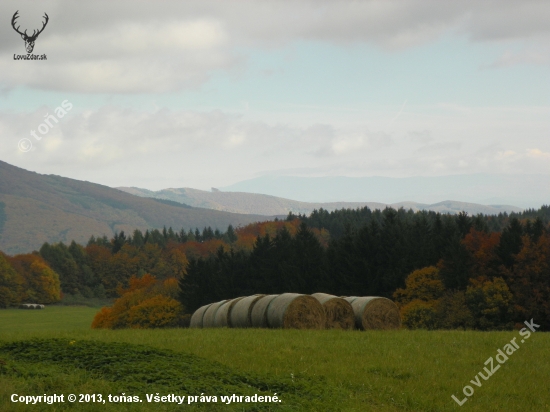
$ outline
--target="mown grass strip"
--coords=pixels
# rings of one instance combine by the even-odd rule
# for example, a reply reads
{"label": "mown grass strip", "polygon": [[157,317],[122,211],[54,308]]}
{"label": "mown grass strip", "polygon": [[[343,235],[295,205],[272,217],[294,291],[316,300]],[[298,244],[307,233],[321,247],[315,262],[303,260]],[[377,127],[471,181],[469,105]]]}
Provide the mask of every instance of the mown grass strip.
{"label": "mown grass strip", "polygon": [[[199,395],[203,393],[209,395],[270,395],[276,393],[283,401],[281,405],[268,405],[272,409],[291,410],[297,408],[301,410],[313,410],[317,407],[326,410],[323,400],[332,392],[321,380],[297,376],[272,378],[268,376],[238,372],[227,366],[186,353],[177,353],[141,345],[114,342],[106,343],[97,341],[58,339],[32,339],[7,343],[0,345],[0,354],[7,359],[23,363],[62,366],[88,372],[91,378],[116,382],[119,390],[134,394],[159,393],[165,394],[173,392],[182,395]],[[3,374],[18,374],[17,364],[10,364],[3,360],[4,364],[0,369]]]}

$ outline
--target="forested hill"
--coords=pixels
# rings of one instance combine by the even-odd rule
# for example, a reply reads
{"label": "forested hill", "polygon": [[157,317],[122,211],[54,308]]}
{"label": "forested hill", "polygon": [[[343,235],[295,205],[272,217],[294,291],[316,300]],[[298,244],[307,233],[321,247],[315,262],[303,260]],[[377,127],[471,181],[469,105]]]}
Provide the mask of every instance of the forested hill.
{"label": "forested hill", "polygon": [[[333,238],[339,237],[348,229],[355,230],[374,222],[381,224],[385,218],[382,210],[373,210],[365,207],[358,209],[348,209],[329,211],[322,209],[316,210],[309,215],[294,214],[289,213],[287,220],[299,219],[305,222],[309,227],[328,230]],[[494,232],[500,232],[507,226],[510,219],[515,218],[525,221],[528,226],[531,220],[540,219],[545,226],[550,222],[550,206],[544,205],[538,209],[527,209],[521,212],[502,213],[486,216],[482,214],[478,214],[471,216],[464,212],[457,213],[456,221],[464,226],[473,226],[479,229]],[[419,211],[415,212],[410,209],[400,208],[395,211],[397,216],[404,221],[413,222],[424,219],[429,225],[433,225],[436,220],[441,218],[440,214],[433,211]]]}
{"label": "forested hill", "polygon": [[198,208],[185,207],[181,204],[158,201],[131,195],[122,191],[97,184],[53,175],[43,175],[21,169],[0,161],[0,250],[10,254],[26,252],[39,248],[45,242],[55,243],[59,241],[85,243],[92,234],[111,236],[123,230],[130,232],[137,228],[144,230],[169,226],[179,228],[212,227],[224,230],[231,224],[236,226],[269,219],[265,216],[237,214]]}

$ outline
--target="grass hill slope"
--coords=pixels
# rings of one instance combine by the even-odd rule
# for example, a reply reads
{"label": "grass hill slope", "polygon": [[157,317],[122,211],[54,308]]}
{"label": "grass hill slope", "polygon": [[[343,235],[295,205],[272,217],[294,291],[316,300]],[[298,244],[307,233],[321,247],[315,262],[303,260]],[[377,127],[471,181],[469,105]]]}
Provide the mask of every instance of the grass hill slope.
{"label": "grass hill slope", "polygon": [[208,226],[225,230],[229,224],[236,226],[262,220],[266,220],[266,216],[237,214],[206,209],[187,207],[181,204],[134,196],[116,189],[97,184],[51,175],[43,175],[25,170],[0,161],[0,250],[10,254],[25,252],[39,248],[44,242],[75,241],[85,243],[92,234],[112,236],[115,231],[132,231],[137,228],[142,230],[172,226],[174,229],[202,227]]}
{"label": "grass hill slope", "polygon": [[414,211],[423,210],[431,210],[442,213],[457,213],[465,211],[472,215],[480,213],[485,214],[497,214],[501,212],[521,212],[521,208],[513,206],[492,205],[490,206],[449,200],[433,204],[429,204],[413,202],[402,202],[389,204],[377,202],[303,202],[264,194],[241,192],[225,192],[214,189],[210,192],[188,188],[173,188],[154,191],[133,187],[118,187],[123,191],[138,196],[169,200],[186,204],[192,206],[237,213],[250,213],[264,215],[286,215],[290,212],[297,214],[310,214],[313,210],[322,208],[329,211],[345,208],[355,209],[367,206],[372,209],[383,209],[387,206],[395,208],[403,207]]}

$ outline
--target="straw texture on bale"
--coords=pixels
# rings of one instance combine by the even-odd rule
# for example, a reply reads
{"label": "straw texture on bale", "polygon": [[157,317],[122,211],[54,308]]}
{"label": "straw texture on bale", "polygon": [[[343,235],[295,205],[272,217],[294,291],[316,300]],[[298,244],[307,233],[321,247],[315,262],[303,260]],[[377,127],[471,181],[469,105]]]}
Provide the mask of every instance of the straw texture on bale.
{"label": "straw texture on bale", "polygon": [[323,307],[318,300],[311,296],[292,293],[286,293],[278,296],[270,302],[267,308],[267,322],[269,327],[274,328],[312,329],[323,329],[325,325],[325,313]]}
{"label": "straw texture on bale", "polygon": [[229,323],[230,327],[237,328],[248,328],[252,327],[251,318],[251,313],[257,301],[266,295],[254,295],[252,296],[244,297],[235,304],[232,309],[230,313],[230,319]]}
{"label": "straw texture on bale", "polygon": [[203,328],[210,328],[215,327],[215,320],[216,314],[219,309],[226,301],[227,300],[223,300],[215,303],[212,303],[205,312],[203,318]]}
{"label": "straw texture on bale", "polygon": [[278,295],[266,295],[257,301],[252,309],[250,318],[251,320],[251,327],[256,328],[268,328],[267,317],[267,309],[270,304]]}
{"label": "straw texture on bale", "polygon": [[332,295],[321,293],[316,293],[311,295],[313,297],[318,300],[323,307],[326,319],[325,324],[325,329],[354,329],[355,325],[355,315],[352,307],[350,303],[344,299]]}
{"label": "straw texture on bale", "polygon": [[214,321],[214,327],[231,327],[230,322],[230,315],[233,308],[236,303],[240,301],[243,297],[238,298],[226,301],[218,310],[216,313]]}
{"label": "straw texture on bale", "polygon": [[343,298],[351,304],[355,314],[356,327],[363,330],[376,329],[399,329],[401,326],[401,319],[398,307],[394,302],[386,298],[380,297],[347,297]]}
{"label": "straw texture on bale", "polygon": [[206,311],[209,307],[212,304],[208,304],[201,307],[194,312],[191,318],[189,327],[192,328],[202,328],[203,326],[203,317]]}

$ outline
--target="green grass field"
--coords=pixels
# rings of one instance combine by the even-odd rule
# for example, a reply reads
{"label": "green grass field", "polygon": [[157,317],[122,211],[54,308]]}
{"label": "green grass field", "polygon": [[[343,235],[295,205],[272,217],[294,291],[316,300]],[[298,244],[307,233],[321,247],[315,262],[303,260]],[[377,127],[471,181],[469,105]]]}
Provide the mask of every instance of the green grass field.
{"label": "green grass field", "polygon": [[[89,326],[97,309],[82,307],[49,307],[44,310],[0,310],[0,411],[52,410],[115,411],[175,410],[238,411],[282,410],[300,411],[550,411],[550,396],[547,383],[550,379],[550,333],[536,332],[522,343],[518,332],[402,331],[351,332],[331,331],[206,329],[137,330],[91,330]],[[10,402],[12,393],[24,395],[86,393],[139,395],[144,402],[134,403],[28,405]],[[485,367],[484,362],[516,336],[519,348],[487,381],[480,379],[481,388],[470,382]],[[218,395],[218,403],[194,404],[146,403],[145,394],[201,395]],[[256,404],[237,403],[228,405],[220,403],[220,395],[249,395],[257,393],[271,396],[276,391],[282,403]],[[476,391],[461,407],[450,397],[454,394],[460,401],[465,397],[462,390],[466,384]]]}

